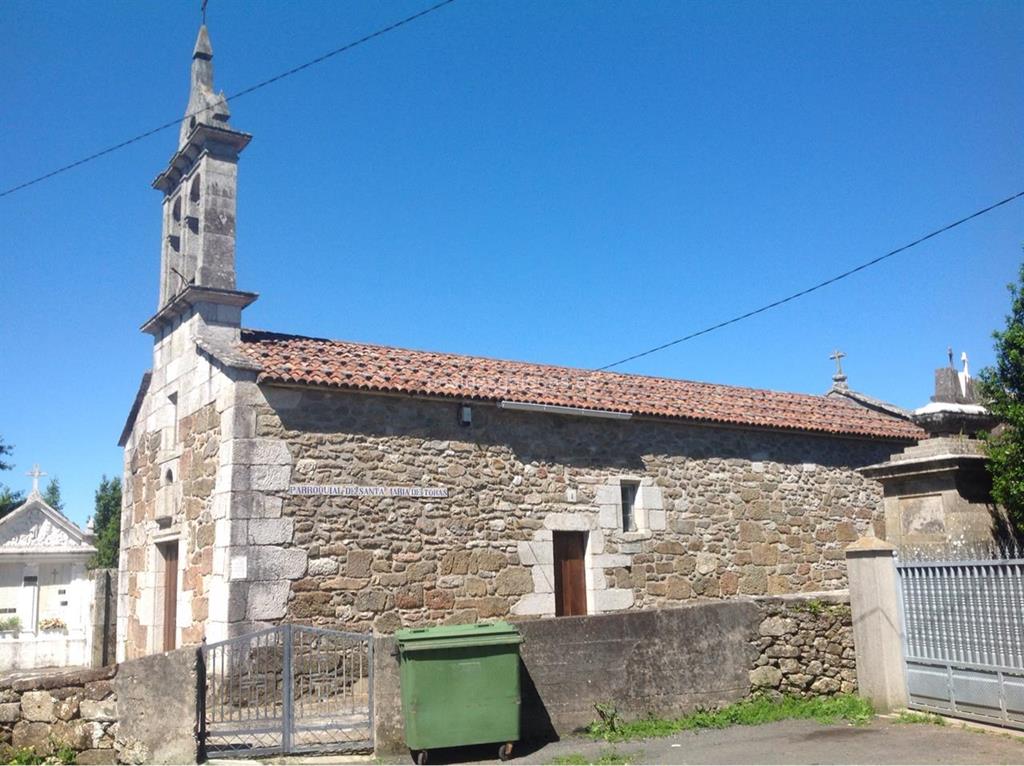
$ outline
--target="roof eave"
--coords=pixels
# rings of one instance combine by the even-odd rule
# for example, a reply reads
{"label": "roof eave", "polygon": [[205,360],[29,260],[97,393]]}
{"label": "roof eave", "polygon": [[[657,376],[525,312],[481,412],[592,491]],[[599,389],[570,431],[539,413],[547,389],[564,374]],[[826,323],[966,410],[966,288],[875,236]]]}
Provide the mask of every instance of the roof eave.
{"label": "roof eave", "polygon": [[[883,433],[867,431],[814,429],[772,424],[758,424],[718,419],[628,411],[624,409],[613,411],[628,415],[634,420],[666,422],[679,422],[703,426],[746,430],[750,429],[790,434],[799,433],[817,436],[888,442],[902,444],[913,444],[928,435],[923,430],[919,434]],[[257,383],[281,387],[322,389],[351,393],[411,398],[448,402],[474,402],[498,406],[502,400],[484,396],[447,395],[382,389],[366,387],[292,380],[264,372],[258,376]],[[535,402],[541,406],[546,403]]]}

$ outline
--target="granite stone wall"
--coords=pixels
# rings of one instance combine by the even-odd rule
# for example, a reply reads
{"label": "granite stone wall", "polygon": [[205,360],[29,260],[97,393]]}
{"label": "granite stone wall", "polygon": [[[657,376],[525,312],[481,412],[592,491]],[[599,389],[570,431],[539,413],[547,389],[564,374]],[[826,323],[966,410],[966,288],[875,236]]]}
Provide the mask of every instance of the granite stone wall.
{"label": "granite stone wall", "polygon": [[196,649],[182,649],[92,670],[47,672],[15,675],[0,681],[0,758],[11,748],[19,750],[30,749],[37,756],[46,757],[71,749],[78,764],[171,764],[196,762],[197,664]]}
{"label": "granite stone wall", "polygon": [[[290,549],[303,557],[279,579],[291,583],[275,615],[302,622],[389,633],[404,625],[553,615],[551,538],[559,530],[585,531],[588,613],[678,606],[697,599],[829,590],[845,586],[843,547],[869,531],[884,535],[880,487],[854,470],[884,459],[902,445],[892,442],[694,425],[652,420],[615,421],[507,411],[493,406],[473,405],[473,426],[460,427],[455,403],[398,397],[260,386],[265,401],[256,403],[256,441],[286,446],[290,475],[262,495],[281,504],[282,518],[293,520],[292,535],[273,551],[281,563]],[[446,490],[443,498],[309,496],[289,493],[288,484],[425,487]],[[637,532],[621,531],[620,484],[623,479],[637,483]],[[279,619],[252,620],[252,609],[239,631]]]}
{"label": "granite stone wall", "polygon": [[837,594],[821,594],[808,598],[788,596],[758,600],[763,615],[751,643],[757,653],[750,675],[751,686],[756,690],[781,692],[785,694],[806,697],[855,692],[857,687],[856,665],[849,598],[847,593]]}
{"label": "granite stone wall", "polygon": [[62,747],[75,750],[77,764],[116,764],[115,740],[118,735],[118,706],[114,686],[115,666],[93,670],[67,672],[0,682],[0,745],[20,749],[30,748],[37,756],[50,756]]}

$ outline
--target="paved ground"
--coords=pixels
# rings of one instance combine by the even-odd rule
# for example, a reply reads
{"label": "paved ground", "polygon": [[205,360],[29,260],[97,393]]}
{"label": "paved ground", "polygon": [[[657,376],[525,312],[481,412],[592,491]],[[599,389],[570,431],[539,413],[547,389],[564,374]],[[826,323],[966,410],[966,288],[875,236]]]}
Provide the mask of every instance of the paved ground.
{"label": "paved ground", "polygon": [[[690,732],[671,737],[611,745],[586,739],[569,739],[541,746],[518,745],[508,766],[551,763],[558,757],[579,756],[593,760],[612,750],[630,756],[633,764],[1024,764],[1024,737],[1014,736],[992,729],[964,728],[959,722],[940,726],[929,724],[902,724],[886,719],[876,719],[863,727],[840,724],[827,726],[808,721],[789,721],[754,727],[737,726],[727,729]],[[497,746],[431,751],[429,764],[498,764]],[[385,763],[412,764],[411,757],[405,756],[377,760],[368,755],[343,758],[327,756],[268,759],[262,763],[286,764]],[[239,766],[245,761],[223,760],[215,764]]]}
{"label": "paved ground", "polygon": [[[760,726],[689,732],[672,737],[611,745],[586,739],[565,740],[538,748],[519,746],[509,764],[550,764],[558,756],[581,755],[593,761],[611,749],[632,756],[631,763],[642,764],[1024,764],[1024,739],[997,733],[963,728],[959,725],[903,724],[884,719],[876,719],[867,725],[857,726],[842,724],[827,726],[808,721],[790,721]],[[453,763],[498,763],[496,747],[431,752],[430,764]],[[397,759],[383,762],[412,764],[411,759]]]}

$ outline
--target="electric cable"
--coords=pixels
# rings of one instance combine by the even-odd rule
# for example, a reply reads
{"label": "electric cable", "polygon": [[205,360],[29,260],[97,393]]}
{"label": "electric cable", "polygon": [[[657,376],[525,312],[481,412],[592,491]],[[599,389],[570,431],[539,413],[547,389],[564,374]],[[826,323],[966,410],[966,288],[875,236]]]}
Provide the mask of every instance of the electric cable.
{"label": "electric cable", "polygon": [[49,172],[0,192],[1,198],[109,154],[174,126],[180,125],[183,121],[215,107],[220,104],[235,100],[295,74],[397,29],[455,2],[455,0],[441,0],[443,1],[375,31],[367,35],[302,64],[227,96],[216,104],[204,108],[169,121],[161,125]]}
{"label": "electric cable", "polygon": [[782,305],[832,284],[870,267],[993,210],[1024,196],[1024,190],[931,232],[913,241],[819,283],[783,298],[722,322],[710,326],[690,334],[597,368],[596,371],[603,371],[652,354],[736,323]]}

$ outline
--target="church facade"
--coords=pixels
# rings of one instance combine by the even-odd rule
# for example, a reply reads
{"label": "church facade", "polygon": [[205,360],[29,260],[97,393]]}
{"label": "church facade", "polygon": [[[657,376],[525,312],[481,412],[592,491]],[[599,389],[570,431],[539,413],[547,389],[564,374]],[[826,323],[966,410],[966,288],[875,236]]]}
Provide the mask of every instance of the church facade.
{"label": "church facade", "polygon": [[284,620],[388,633],[402,626],[501,617],[520,618],[658,608],[701,598],[829,590],[845,584],[843,547],[865,533],[885,534],[881,487],[856,469],[878,463],[924,435],[900,414],[847,396],[813,396],[411,350],[242,329],[242,312],[257,296],[237,289],[235,277],[235,197],[239,156],[251,137],[230,127],[227,109],[212,87],[212,49],[204,26],[193,51],[191,96],[174,157],[153,184],[164,195],[159,310],[142,328],[154,337],[153,369],[145,374],[123,433],[125,470],[118,613],[119,659],[229,637]]}

